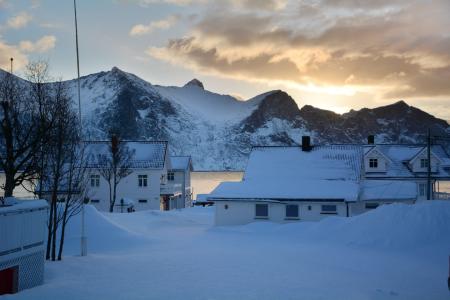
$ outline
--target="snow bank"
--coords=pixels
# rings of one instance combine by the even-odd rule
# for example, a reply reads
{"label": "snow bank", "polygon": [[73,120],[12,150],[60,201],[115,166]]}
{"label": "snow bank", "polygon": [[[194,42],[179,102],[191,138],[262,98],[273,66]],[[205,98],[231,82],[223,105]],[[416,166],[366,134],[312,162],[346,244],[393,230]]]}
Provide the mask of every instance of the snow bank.
{"label": "snow bank", "polygon": [[[279,224],[260,222],[232,228],[231,231],[240,231],[246,233],[283,236],[296,242],[311,241],[336,244],[347,246],[365,247],[373,249],[398,250],[412,251],[427,247],[449,251],[450,247],[450,201],[436,201],[424,202],[413,205],[401,204],[384,205],[372,211],[351,218],[335,217],[329,217],[319,222],[304,222],[284,224]],[[228,231],[224,226],[218,231]]]}
{"label": "snow bank", "polygon": [[[124,251],[132,247],[145,245],[149,240],[143,236],[130,231],[122,226],[121,226],[103,214],[97,211],[95,207],[91,205],[85,205],[86,234],[88,241],[88,253],[94,253],[114,251]],[[69,220],[66,230],[64,252],[65,255],[74,255],[79,254],[80,248],[81,222],[81,213]]]}

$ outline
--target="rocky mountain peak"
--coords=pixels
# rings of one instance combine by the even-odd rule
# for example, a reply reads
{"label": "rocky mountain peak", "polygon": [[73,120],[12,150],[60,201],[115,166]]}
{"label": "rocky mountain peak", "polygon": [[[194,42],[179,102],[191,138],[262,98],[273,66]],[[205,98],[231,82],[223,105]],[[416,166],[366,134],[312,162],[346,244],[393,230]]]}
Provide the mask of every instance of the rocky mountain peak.
{"label": "rocky mountain peak", "polygon": [[184,85],[184,87],[188,87],[193,86],[198,87],[202,89],[204,89],[204,87],[203,83],[199,80],[195,78],[193,79]]}

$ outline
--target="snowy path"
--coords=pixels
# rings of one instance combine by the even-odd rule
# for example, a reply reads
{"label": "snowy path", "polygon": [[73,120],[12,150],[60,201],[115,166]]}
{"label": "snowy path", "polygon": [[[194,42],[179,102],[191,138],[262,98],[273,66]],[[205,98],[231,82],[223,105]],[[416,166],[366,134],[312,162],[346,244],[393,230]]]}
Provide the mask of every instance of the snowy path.
{"label": "snowy path", "polygon": [[[414,207],[400,206],[384,207],[353,220],[333,218],[324,222],[283,225],[263,223],[223,228],[212,227],[213,210],[209,208],[197,208],[174,212],[143,212],[132,214],[101,215],[93,210],[88,211],[90,247],[90,255],[85,258],[67,255],[62,263],[46,263],[46,281],[45,285],[4,299],[232,299],[449,299],[450,294],[446,287],[448,256],[450,252],[450,203],[438,203],[433,206]],[[75,253],[78,246],[76,238],[68,240],[68,252]],[[397,223],[391,235],[383,228]],[[74,236],[78,225],[75,219],[70,229]],[[414,235],[406,234],[407,229],[416,230]],[[389,235],[380,239],[381,231]]]}

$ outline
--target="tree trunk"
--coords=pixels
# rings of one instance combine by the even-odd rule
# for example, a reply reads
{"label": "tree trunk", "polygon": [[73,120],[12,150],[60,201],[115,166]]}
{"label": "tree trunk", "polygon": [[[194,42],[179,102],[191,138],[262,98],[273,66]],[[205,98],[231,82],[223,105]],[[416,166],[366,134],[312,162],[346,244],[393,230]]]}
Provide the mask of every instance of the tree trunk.
{"label": "tree trunk", "polygon": [[49,260],[50,258],[50,250],[52,238],[53,219],[53,206],[54,205],[50,204],[50,209],[48,227],[48,233],[46,251],[46,260]]}
{"label": "tree trunk", "polygon": [[114,206],[112,194],[112,188],[110,180],[109,183],[109,193],[110,203],[110,207],[109,212],[112,213],[113,211]]}
{"label": "tree trunk", "polygon": [[14,178],[15,174],[12,172],[5,172],[5,179],[4,196],[5,198],[14,196],[13,195],[13,191],[15,187],[15,182]]}
{"label": "tree trunk", "polygon": [[67,221],[67,214],[69,203],[69,199],[70,198],[66,199],[66,203],[63,216],[61,232],[60,237],[60,241],[58,255],[57,259],[59,262],[62,258],[62,254],[63,250],[65,233],[65,229]]}
{"label": "tree trunk", "polygon": [[51,257],[52,261],[55,261],[56,255],[56,237],[58,225],[57,222],[57,201],[55,201],[53,205],[54,205],[53,223],[52,240],[52,250]]}

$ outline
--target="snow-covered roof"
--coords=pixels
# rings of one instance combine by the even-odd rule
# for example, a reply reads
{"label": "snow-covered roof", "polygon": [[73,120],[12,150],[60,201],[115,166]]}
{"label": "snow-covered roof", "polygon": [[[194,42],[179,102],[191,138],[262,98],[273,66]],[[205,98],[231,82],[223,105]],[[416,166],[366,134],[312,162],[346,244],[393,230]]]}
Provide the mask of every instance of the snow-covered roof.
{"label": "snow-covered roof", "polygon": [[251,153],[245,173],[244,180],[248,181],[253,180],[261,180],[268,181],[270,179],[276,182],[287,182],[296,185],[302,180],[356,180],[360,179],[362,148],[354,145],[330,145],[328,146],[316,146],[310,151],[302,151],[301,147],[255,147]]}
{"label": "snow-covered roof", "polygon": [[358,181],[360,177],[362,148],[352,145],[335,145],[331,146],[318,146],[309,151],[304,151],[299,147],[255,147],[250,156],[244,177],[243,182],[223,182],[210,194],[209,199],[260,199],[283,200],[323,200],[356,201],[358,194]]}
{"label": "snow-covered roof", "polygon": [[416,199],[417,195],[417,186],[415,182],[405,181],[379,180],[367,180],[362,183],[360,199],[364,201],[371,200],[399,200]]}
{"label": "snow-covered roof", "polygon": [[[166,154],[168,150],[168,141],[123,141],[129,149],[134,153],[133,158],[131,161],[131,168],[138,169],[163,169],[166,163]],[[95,168],[98,167],[98,154],[108,154],[110,142],[108,141],[90,141],[86,143],[86,155],[89,167]]]}
{"label": "snow-covered roof", "polygon": [[[375,145],[363,145],[365,154],[375,148],[390,160],[387,166],[385,173],[366,174],[366,177],[417,177],[417,174],[414,174],[408,165],[414,159],[424,150],[425,146],[423,145],[399,145],[379,144]],[[439,166],[438,172],[433,174],[433,177],[450,177],[450,158],[442,146],[438,145],[433,145],[431,149],[431,153],[438,158],[441,163]]]}
{"label": "snow-covered roof", "polygon": [[189,156],[172,156],[170,157],[171,163],[171,169],[174,170],[187,170],[191,169],[191,157]]}
{"label": "snow-covered roof", "polygon": [[211,200],[241,200],[245,199],[249,200],[266,201],[287,201],[291,200],[314,201],[356,201],[359,187],[357,181],[335,180],[300,180],[295,183],[283,181],[267,181],[261,182],[253,181],[231,182],[222,182],[207,198]]}

